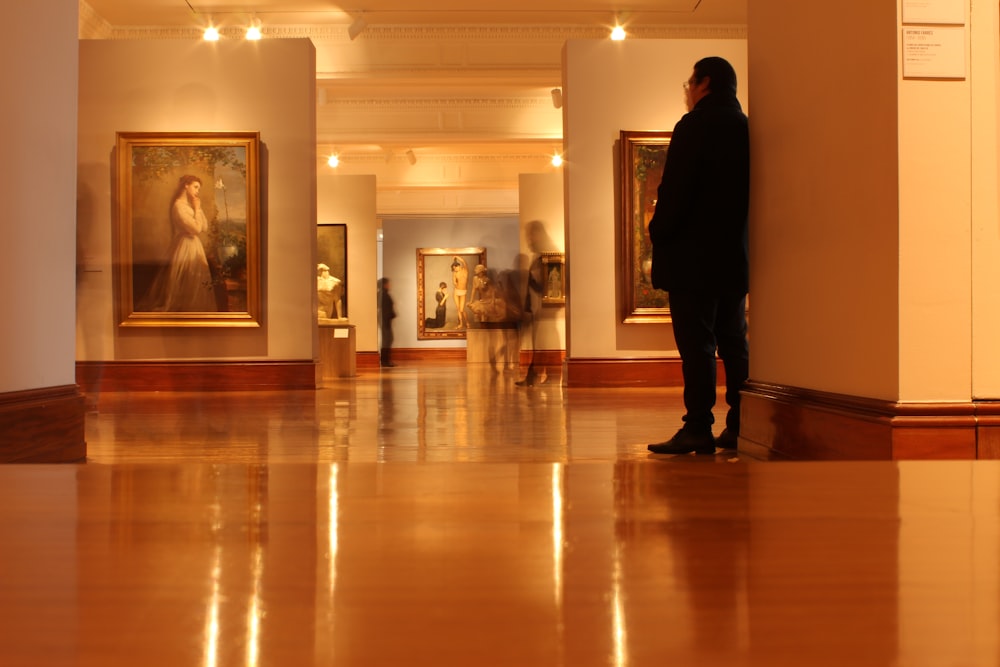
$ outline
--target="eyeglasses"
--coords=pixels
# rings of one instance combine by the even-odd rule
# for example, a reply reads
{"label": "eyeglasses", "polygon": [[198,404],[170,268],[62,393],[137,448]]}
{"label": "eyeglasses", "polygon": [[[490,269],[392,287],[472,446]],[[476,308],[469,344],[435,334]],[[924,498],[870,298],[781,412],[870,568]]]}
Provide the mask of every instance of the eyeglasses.
{"label": "eyeglasses", "polygon": [[689,91],[691,86],[690,81],[684,80],[686,81],[682,82],[682,86],[684,91],[687,92]]}

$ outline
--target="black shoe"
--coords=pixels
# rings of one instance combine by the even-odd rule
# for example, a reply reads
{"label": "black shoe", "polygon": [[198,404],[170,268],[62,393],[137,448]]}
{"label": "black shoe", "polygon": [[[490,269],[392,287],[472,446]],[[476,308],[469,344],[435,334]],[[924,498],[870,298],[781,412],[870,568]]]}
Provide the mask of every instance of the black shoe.
{"label": "black shoe", "polygon": [[648,445],[647,449],[652,453],[661,454],[687,454],[692,452],[702,455],[714,454],[716,445],[715,440],[710,431],[704,432],[699,432],[682,427],[671,439],[666,442]]}
{"label": "black shoe", "polygon": [[734,450],[738,450],[738,434],[734,433],[727,429],[724,429],[720,435],[715,439],[715,446],[721,449]]}

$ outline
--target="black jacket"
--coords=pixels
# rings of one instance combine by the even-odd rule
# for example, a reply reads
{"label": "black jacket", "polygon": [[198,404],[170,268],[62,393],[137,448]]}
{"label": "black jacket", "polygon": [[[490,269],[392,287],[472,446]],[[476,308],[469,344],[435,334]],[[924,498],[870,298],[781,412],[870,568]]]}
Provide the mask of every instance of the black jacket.
{"label": "black jacket", "polygon": [[654,287],[670,291],[704,292],[714,294],[747,291],[749,282],[748,257],[749,149],[748,122],[736,97],[711,93],[699,101],[675,126],[669,146],[655,210],[649,225],[650,238],[653,246],[652,281]]}

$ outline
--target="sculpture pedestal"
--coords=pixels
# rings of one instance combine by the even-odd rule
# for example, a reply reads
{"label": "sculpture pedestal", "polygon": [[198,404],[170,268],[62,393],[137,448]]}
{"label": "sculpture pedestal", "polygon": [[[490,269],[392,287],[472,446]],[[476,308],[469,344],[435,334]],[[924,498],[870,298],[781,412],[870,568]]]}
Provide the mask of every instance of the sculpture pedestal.
{"label": "sculpture pedestal", "polygon": [[356,376],[356,349],[355,326],[342,321],[332,320],[319,320],[319,363],[317,369],[317,381]]}
{"label": "sculpture pedestal", "polygon": [[479,324],[466,330],[466,359],[468,364],[481,363],[489,363],[494,365],[499,369],[517,369],[519,360],[519,332],[517,323],[497,322],[478,323]]}

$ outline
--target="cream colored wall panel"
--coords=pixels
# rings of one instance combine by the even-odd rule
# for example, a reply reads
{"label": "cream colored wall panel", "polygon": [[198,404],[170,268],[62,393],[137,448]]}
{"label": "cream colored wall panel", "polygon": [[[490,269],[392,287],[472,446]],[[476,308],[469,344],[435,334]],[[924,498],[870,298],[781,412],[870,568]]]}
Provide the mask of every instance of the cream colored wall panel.
{"label": "cream colored wall panel", "polygon": [[977,4],[972,11],[970,69],[972,76],[972,221],[972,394],[974,398],[1000,398],[1000,313],[1000,197],[998,163],[1000,151],[1000,39],[1000,20],[997,3]]}
{"label": "cream colored wall panel", "polygon": [[[6,64],[0,73],[6,103],[0,107],[0,144],[9,163],[0,187],[4,202],[3,241],[6,251],[0,267],[0,393],[75,384],[73,296],[79,258],[74,224],[78,206],[75,146],[77,142],[77,118],[78,24],[76,0],[56,0],[44,3],[17,3],[4,7],[6,29],[11,31],[0,44],[0,56]],[[45,25],[46,39],[38,39],[37,28]]]}
{"label": "cream colored wall panel", "polygon": [[[80,249],[87,256],[111,258],[113,206],[109,175],[114,173],[112,158],[117,131],[192,132],[259,130],[267,158],[263,170],[267,209],[262,212],[266,266],[261,267],[265,305],[263,328],[255,329],[137,329],[122,333],[112,317],[110,280],[89,280],[80,284],[80,306],[96,307],[93,311],[78,307],[78,360],[101,360],[222,358],[313,359],[315,267],[316,173],[314,51],[308,40],[209,43],[168,40],[124,41],[80,41],[79,96],[78,187],[87,192],[92,207],[78,210],[77,225],[90,245]],[[110,276],[113,263],[95,267]]]}
{"label": "cream colored wall panel", "polygon": [[342,223],[347,225],[347,274],[346,285],[349,322],[355,326],[357,352],[375,352],[378,348],[377,297],[377,250],[376,177],[372,175],[346,175],[321,169],[317,181],[317,223]]}
{"label": "cream colored wall panel", "polygon": [[379,215],[416,216],[425,215],[446,216],[463,215],[467,216],[480,215],[513,215],[517,213],[518,205],[517,193],[516,189],[494,190],[388,190],[380,188],[377,197],[377,209]]}
{"label": "cream colored wall panel", "polygon": [[970,85],[969,81],[901,81],[899,95],[899,401],[962,401],[971,399],[971,235],[970,166],[971,162]]}
{"label": "cream colored wall panel", "polygon": [[[740,98],[746,107],[748,98],[746,42],[741,40],[628,40],[621,42],[595,41],[569,41],[565,53],[565,120],[566,238],[567,256],[572,258],[570,302],[567,309],[567,352],[573,358],[652,358],[677,355],[670,324],[622,324],[619,283],[620,259],[616,250],[619,246],[616,153],[620,130],[670,130],[685,112],[681,85],[690,75],[693,64],[708,52],[725,57],[734,65],[740,82]],[[649,86],[649,63],[657,63],[657,80],[674,84]]]}
{"label": "cream colored wall panel", "polygon": [[750,298],[751,378],[758,381],[891,400],[898,395],[898,270],[899,266],[897,112],[896,4],[854,0],[837,4],[837,23],[848,31],[815,29],[828,23],[829,7],[792,0],[754,0],[748,28],[753,111],[749,114],[751,138],[751,279]]}

